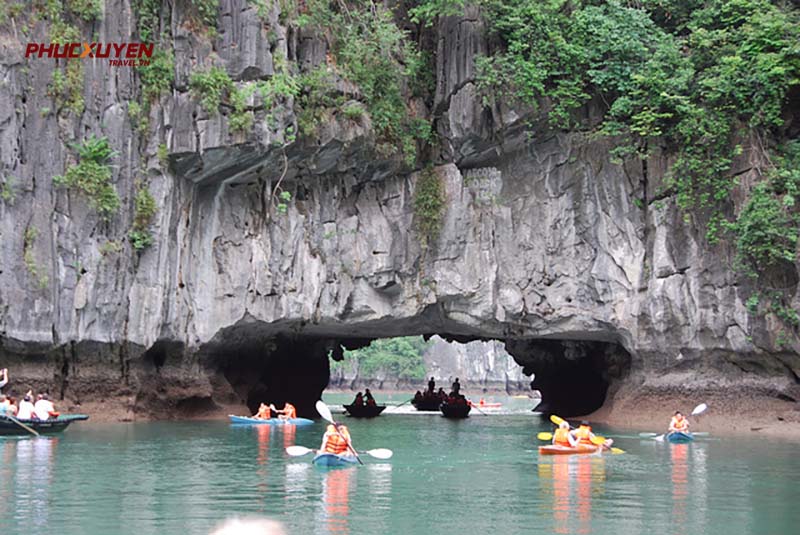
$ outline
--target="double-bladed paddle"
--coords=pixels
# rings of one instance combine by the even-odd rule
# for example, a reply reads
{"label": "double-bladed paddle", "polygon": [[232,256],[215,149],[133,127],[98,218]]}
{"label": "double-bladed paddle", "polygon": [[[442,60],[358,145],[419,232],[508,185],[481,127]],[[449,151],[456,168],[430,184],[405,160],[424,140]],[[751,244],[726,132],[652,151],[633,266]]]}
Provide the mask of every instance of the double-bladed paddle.
{"label": "double-bladed paddle", "polygon": [[350,450],[355,456],[360,465],[364,464],[348,439],[342,435],[339,431],[339,427],[337,423],[333,420],[332,414],[330,410],[327,406],[322,400],[317,400],[315,407],[320,416],[334,426],[339,434],[345,441],[347,445]]}
{"label": "double-bladed paddle", "polygon": [[[360,453],[369,455],[375,458],[384,460],[389,459],[393,456],[393,451],[385,448],[376,449],[359,452]],[[316,450],[297,445],[296,445],[285,448],[287,453],[287,454],[294,457],[305,455]]]}

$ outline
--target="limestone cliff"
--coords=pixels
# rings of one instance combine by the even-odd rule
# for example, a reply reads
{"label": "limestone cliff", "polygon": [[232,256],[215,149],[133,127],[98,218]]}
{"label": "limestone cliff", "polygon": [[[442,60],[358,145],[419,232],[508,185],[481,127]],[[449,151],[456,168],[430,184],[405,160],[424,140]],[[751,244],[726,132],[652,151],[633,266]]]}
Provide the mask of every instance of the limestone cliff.
{"label": "limestone cliff", "polygon": [[[328,358],[379,337],[425,333],[463,341],[500,339],[529,375],[533,371],[545,402],[577,414],[602,405],[607,386],[669,392],[676,388],[723,390],[741,384],[759,393],[797,399],[798,346],[776,344],[777,326],[749,315],[744,303],[751,283],[732,270],[732,249],[724,244],[711,247],[670,198],[656,199],[654,193],[671,162],[669,154],[620,166],[609,155],[613,140],[551,129],[535,115],[506,106],[484,107],[474,83],[474,56],[491,48],[476,10],[442,19],[427,37],[434,53],[436,86],[430,105],[418,102],[419,114],[434,118],[442,149],[412,165],[377,151],[369,117],[355,120],[329,113],[316,138],[293,137],[298,121],[293,97],[266,105],[256,92],[247,103],[255,122],[247,133],[231,130],[232,107],[210,115],[189,90],[190,73],[218,65],[238,84],[273,77],[280,57],[298,72],[327,62],[326,38],[284,24],[277,1],[265,13],[245,0],[220,0],[215,32],[198,31],[189,1],[164,1],[157,14],[174,58],[174,83],[150,108],[143,134],[128,105],[142,100],[142,82],[135,68],[113,68],[97,58],[84,61],[79,90],[85,109],[71,113],[52,96],[53,71],[71,61],[24,57],[26,43],[52,40],[53,24],[30,10],[6,19],[0,28],[0,174],[14,193],[0,204],[0,365],[12,369],[12,388],[46,387],[75,402],[125,397],[138,413],[179,414],[225,402],[293,399],[306,413],[328,380]],[[112,182],[123,203],[116,214],[105,221],[80,193],[52,183],[76,158],[71,146],[92,134],[106,136],[114,150]],[[129,0],[106,0],[101,17],[89,23],[68,14],[83,36],[103,42],[138,40],[138,22]],[[413,200],[425,161],[433,163],[446,200],[437,240],[423,244]],[[153,245],[136,252],[129,241],[136,187],[145,182],[158,207],[151,225]],[[586,400],[574,406],[560,395],[567,370],[573,385],[585,384]],[[272,195],[278,185],[292,195],[283,214]],[[792,291],[797,305],[795,264]]]}

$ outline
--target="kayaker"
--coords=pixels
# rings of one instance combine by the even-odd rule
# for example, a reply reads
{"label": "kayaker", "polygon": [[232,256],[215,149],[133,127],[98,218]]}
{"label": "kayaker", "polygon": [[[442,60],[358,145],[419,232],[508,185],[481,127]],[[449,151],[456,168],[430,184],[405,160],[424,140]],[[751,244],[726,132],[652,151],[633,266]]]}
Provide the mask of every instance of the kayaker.
{"label": "kayaker", "polygon": [[28,420],[33,418],[35,408],[32,399],[32,393],[30,390],[24,397],[22,401],[19,404],[17,415],[18,419]]}
{"label": "kayaker", "polygon": [[[596,445],[591,441],[595,436],[588,421],[582,421],[579,427],[571,432],[572,434],[579,444]],[[607,439],[603,445],[605,448],[609,448],[614,441],[611,439]]]}
{"label": "kayaker", "polygon": [[54,404],[50,401],[47,393],[41,394],[41,399],[37,400],[34,406],[34,410],[36,417],[40,420],[47,420],[54,416],[57,416]]}
{"label": "kayaker", "polygon": [[565,447],[575,447],[578,442],[576,438],[574,438],[570,432],[569,424],[565,421],[563,421],[556,430],[553,435],[552,444]]}
{"label": "kayaker", "polygon": [[364,400],[365,398],[366,405],[371,406],[375,406],[376,404],[375,400],[371,393],[368,387],[365,391]]}
{"label": "kayaker", "polygon": [[285,402],[283,409],[276,411],[280,414],[277,417],[285,421],[297,418],[297,413],[296,409],[291,403]]}
{"label": "kayaker", "polygon": [[265,403],[261,403],[258,411],[253,417],[258,419],[262,419],[266,420],[271,419],[272,415],[271,414],[271,410],[270,406],[266,405]]}
{"label": "kayaker", "polygon": [[670,422],[669,429],[669,433],[676,432],[687,433],[689,429],[689,424],[688,420],[684,417],[680,411],[676,411]]}
{"label": "kayaker", "polygon": [[334,426],[333,424],[329,424],[323,437],[319,453],[330,453],[339,455],[351,452],[352,443],[349,431],[345,425]]}

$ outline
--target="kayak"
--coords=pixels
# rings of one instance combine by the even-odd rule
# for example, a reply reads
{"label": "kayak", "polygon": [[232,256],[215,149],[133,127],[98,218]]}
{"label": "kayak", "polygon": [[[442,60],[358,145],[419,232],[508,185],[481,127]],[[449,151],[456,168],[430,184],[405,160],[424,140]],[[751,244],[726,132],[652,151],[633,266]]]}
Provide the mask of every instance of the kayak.
{"label": "kayak", "polygon": [[579,444],[574,447],[569,447],[557,445],[547,445],[539,447],[539,453],[542,455],[558,455],[581,454],[589,454],[597,452],[598,447],[594,445],[583,444]]}
{"label": "kayak", "polygon": [[336,467],[349,466],[357,463],[358,461],[354,455],[344,454],[323,453],[321,454],[316,454],[311,463],[317,466]]}
{"label": "kayak", "polygon": [[468,401],[469,405],[476,408],[483,409],[498,409],[502,407],[502,403],[498,402],[478,402]]}
{"label": "kayak", "polygon": [[229,415],[230,420],[232,424],[265,425],[284,425],[288,424],[293,425],[306,425],[313,424],[313,420],[302,418],[296,418],[287,420],[283,420],[278,418],[264,419],[243,416]]}
{"label": "kayak", "polygon": [[678,432],[673,432],[666,435],[667,441],[671,443],[683,443],[690,442],[694,440],[694,436],[690,433]]}

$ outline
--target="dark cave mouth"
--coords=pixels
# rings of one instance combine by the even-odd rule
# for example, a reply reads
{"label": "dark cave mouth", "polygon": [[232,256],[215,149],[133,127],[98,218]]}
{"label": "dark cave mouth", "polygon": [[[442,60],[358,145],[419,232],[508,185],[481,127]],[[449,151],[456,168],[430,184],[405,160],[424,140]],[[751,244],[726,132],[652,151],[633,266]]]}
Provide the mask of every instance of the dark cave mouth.
{"label": "dark cave mouth", "polygon": [[556,339],[507,339],[442,333],[392,332],[393,336],[339,336],[329,333],[324,335],[286,332],[264,334],[252,325],[248,327],[234,327],[223,331],[216,341],[201,349],[201,362],[228,382],[227,399],[219,399],[228,403],[243,403],[254,413],[261,402],[273,403],[280,408],[287,401],[296,406],[300,416],[316,417],[315,404],[329,384],[331,360],[342,360],[345,351],[366,347],[374,340],[404,336],[423,336],[427,338],[435,334],[451,342],[498,340],[505,343],[506,349],[527,375],[534,375],[531,388],[541,393],[541,402],[535,411],[569,417],[589,414],[603,406],[610,387],[627,374],[631,365],[631,356],[619,343],[604,341]]}

